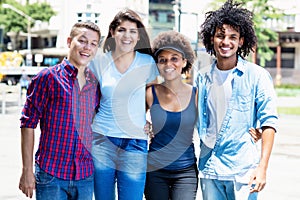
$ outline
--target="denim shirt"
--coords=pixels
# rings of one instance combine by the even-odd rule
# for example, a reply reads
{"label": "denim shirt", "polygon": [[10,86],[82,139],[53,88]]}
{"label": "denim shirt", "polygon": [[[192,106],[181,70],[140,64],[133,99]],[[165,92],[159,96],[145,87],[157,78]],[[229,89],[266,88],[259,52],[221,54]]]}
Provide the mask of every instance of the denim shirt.
{"label": "denim shirt", "polygon": [[278,118],[277,114],[276,97],[272,79],[269,73],[263,68],[253,63],[247,61],[239,56],[237,66],[233,71],[232,90],[232,95],[229,100],[228,107],[219,132],[217,134],[216,142],[212,150],[204,144],[208,136],[207,128],[209,123],[208,110],[208,93],[212,84],[212,74],[216,67],[216,60],[211,67],[204,68],[198,74],[196,80],[196,84],[198,88],[198,115],[197,127],[200,139],[200,153],[199,164],[200,176],[207,178],[226,180],[235,180],[243,176],[252,169],[257,166],[260,158],[259,150],[249,132],[249,127],[262,127],[267,126],[272,127],[277,131],[277,122]]}

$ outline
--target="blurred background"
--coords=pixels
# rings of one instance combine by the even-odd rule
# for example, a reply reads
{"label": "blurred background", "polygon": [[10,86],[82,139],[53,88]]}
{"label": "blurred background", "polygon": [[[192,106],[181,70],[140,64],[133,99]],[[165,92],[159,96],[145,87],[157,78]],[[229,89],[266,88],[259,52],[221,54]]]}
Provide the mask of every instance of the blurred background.
{"label": "blurred background", "polygon": [[[181,32],[189,38],[197,56],[197,60],[191,72],[183,77],[188,83],[193,83],[193,74],[201,68],[210,64],[214,58],[208,55],[202,44],[199,34],[206,12],[220,7],[226,0],[72,0],[0,0],[0,117],[0,199],[27,199],[18,189],[18,182],[21,171],[20,135],[19,122],[20,112],[25,99],[26,90],[32,76],[44,68],[60,62],[67,54],[67,40],[72,24],[81,21],[92,21],[99,25],[102,35],[102,40],[106,37],[109,24],[117,12],[125,6],[134,10],[141,16],[152,40],[160,31],[173,30]],[[300,0],[237,0],[254,13],[255,28],[258,39],[258,45],[254,52],[247,59],[267,69],[273,77],[274,83],[278,98],[278,109],[280,120],[279,128],[270,162],[267,186],[260,196],[259,200],[279,200],[283,199],[294,200],[300,199],[300,192],[298,188],[300,181],[298,170],[300,163],[300,29]],[[36,144],[39,136],[39,130],[37,130],[36,139]],[[197,200],[201,199],[199,194]],[[197,147],[197,140],[194,141]]]}

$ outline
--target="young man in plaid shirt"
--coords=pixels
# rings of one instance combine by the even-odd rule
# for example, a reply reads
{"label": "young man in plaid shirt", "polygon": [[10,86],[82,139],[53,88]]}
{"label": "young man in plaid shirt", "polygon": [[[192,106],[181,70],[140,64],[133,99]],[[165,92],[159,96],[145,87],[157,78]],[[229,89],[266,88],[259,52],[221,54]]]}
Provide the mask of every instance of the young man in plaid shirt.
{"label": "young man in plaid shirt", "polygon": [[[98,104],[100,94],[97,80],[87,67],[88,63],[93,59],[97,52],[101,34],[98,26],[90,22],[80,22],[73,25],[70,35],[67,40],[69,51],[67,56],[61,63],[43,70],[34,77],[28,89],[26,102],[22,111],[21,122],[22,157],[23,167],[19,185],[19,189],[28,197],[32,198],[34,189],[36,189],[36,199],[49,199],[53,200],[74,199],[92,199],[93,194],[94,176],[93,178],[94,169],[92,157],[90,153],[92,135],[91,124],[95,108]],[[38,149],[35,155],[35,175],[33,168],[34,130],[37,126],[39,122],[41,133]]]}

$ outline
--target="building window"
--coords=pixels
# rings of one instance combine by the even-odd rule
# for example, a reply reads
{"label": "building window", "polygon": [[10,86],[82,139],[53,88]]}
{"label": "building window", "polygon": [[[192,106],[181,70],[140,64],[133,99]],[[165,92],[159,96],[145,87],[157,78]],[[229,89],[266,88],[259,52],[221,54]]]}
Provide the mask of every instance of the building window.
{"label": "building window", "polygon": [[55,36],[51,38],[52,42],[52,47],[55,47],[56,46],[57,36]]}
{"label": "building window", "polygon": [[93,22],[97,24],[98,24],[99,20],[100,13],[82,12],[84,13],[77,13],[78,18],[77,20],[78,22],[85,21]]}
{"label": "building window", "polygon": [[[288,48],[285,47],[281,48],[281,68],[295,68],[294,64],[295,56],[295,48]],[[272,47],[271,49],[274,53],[273,58],[269,61],[266,62],[266,66],[264,67],[271,68],[276,68],[276,54],[277,54],[276,50],[277,49]],[[257,60],[257,63],[259,63],[259,57]]]}
{"label": "building window", "polygon": [[174,13],[168,13],[167,18],[167,22],[174,23],[175,22],[175,18]]}
{"label": "building window", "polygon": [[44,42],[44,47],[48,47],[49,45],[49,43],[48,38],[43,38]]}
{"label": "building window", "polygon": [[158,22],[163,23],[167,22],[167,13],[163,12],[159,12],[158,18]]}
{"label": "building window", "polygon": [[294,28],[295,26],[296,20],[296,16],[294,15],[285,15],[280,19],[265,19],[265,20],[266,27],[276,31],[285,31],[290,28]]}

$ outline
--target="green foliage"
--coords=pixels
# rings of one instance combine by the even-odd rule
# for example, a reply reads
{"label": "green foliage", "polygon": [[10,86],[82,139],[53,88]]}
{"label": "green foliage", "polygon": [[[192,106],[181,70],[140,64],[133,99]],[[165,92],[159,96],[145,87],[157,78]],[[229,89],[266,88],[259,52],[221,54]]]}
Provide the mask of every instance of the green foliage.
{"label": "green foliage", "polygon": [[291,97],[300,96],[300,86],[292,85],[286,85],[282,87],[276,87],[276,93],[278,97],[285,96]]}
{"label": "green foliage", "polygon": [[[9,8],[3,8],[2,4],[8,4],[15,8],[17,10],[23,13],[33,19],[30,23],[31,28],[33,25],[35,20],[45,21],[49,21],[49,20],[52,16],[56,14],[52,9],[50,5],[46,3],[40,3],[28,4],[28,0],[26,5],[25,6],[21,4],[15,0],[0,0],[1,5],[0,10],[0,26],[4,27],[4,37],[8,37],[6,35],[7,32],[15,32],[16,34],[16,41],[18,41],[18,36],[20,31],[27,32],[28,30],[28,19],[23,15]],[[18,50],[18,46],[14,47],[12,47]]]}
{"label": "green foliage", "polygon": [[31,4],[27,5],[29,15],[36,20],[45,21],[49,21],[49,20],[52,16],[56,14],[52,9],[50,5],[46,3],[33,3],[35,4]]}
{"label": "green foliage", "polygon": [[276,89],[298,89],[299,91],[299,95],[300,93],[300,85],[292,84],[282,84],[278,86],[276,86]]}
{"label": "green foliage", "polygon": [[278,109],[277,109],[279,114],[294,115],[300,115],[300,107],[278,107]]}
{"label": "green foliage", "polygon": [[[260,65],[264,67],[266,62],[267,61],[271,60],[274,53],[269,47],[270,43],[276,44],[278,41],[278,36],[277,32],[265,27],[266,19],[280,19],[283,15],[280,9],[276,8],[270,4],[268,0],[238,0],[235,2],[240,2],[245,5],[243,6],[250,10],[254,13],[253,19],[255,31],[257,36],[257,47],[256,51],[259,56],[260,60]],[[214,10],[218,8],[227,0],[216,0],[212,2],[211,6]]]}
{"label": "green foliage", "polygon": [[[27,19],[22,16],[14,11],[10,9],[4,8],[1,5],[0,12],[0,25],[4,26],[5,28],[5,32],[13,31],[14,32],[25,31],[27,28]],[[25,13],[26,15],[26,12],[25,7],[20,4],[14,0],[5,0],[7,1],[3,1],[3,3],[6,3],[11,5],[17,9]]]}
{"label": "green foliage", "polygon": [[[55,13],[52,9],[50,5],[46,3],[40,3],[28,4],[24,6],[16,1],[14,0],[2,0],[0,4],[5,3],[10,5],[21,11],[35,20],[48,21]],[[1,5],[0,12],[0,27],[1,25],[5,27],[5,32],[13,31],[14,32],[18,32],[22,31],[27,32],[27,19],[23,16],[12,10],[8,8],[3,8]],[[33,23],[31,23],[32,27]]]}

